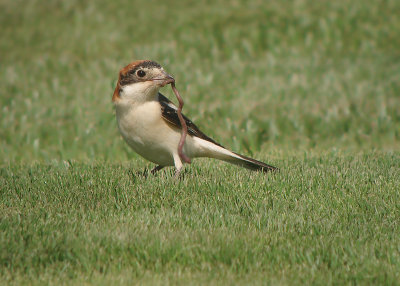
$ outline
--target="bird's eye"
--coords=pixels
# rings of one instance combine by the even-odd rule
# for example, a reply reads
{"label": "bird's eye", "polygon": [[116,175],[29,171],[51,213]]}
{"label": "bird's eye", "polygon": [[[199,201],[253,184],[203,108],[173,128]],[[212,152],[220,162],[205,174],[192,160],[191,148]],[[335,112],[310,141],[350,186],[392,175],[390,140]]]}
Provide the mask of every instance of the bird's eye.
{"label": "bird's eye", "polygon": [[139,77],[143,77],[147,74],[142,70],[139,70],[138,72],[137,70],[137,74]]}

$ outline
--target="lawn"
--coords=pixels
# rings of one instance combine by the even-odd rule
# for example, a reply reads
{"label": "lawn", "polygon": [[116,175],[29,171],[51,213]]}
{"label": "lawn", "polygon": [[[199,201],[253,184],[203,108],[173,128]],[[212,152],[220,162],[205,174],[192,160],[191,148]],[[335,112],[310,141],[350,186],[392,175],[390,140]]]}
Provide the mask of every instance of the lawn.
{"label": "lawn", "polygon": [[[37,284],[99,285],[166,284],[314,284],[318,285],[379,284],[400,285],[400,108],[400,1],[207,1],[85,1],[22,1],[0,0],[0,82],[3,91],[0,97],[0,285]],[[224,146],[279,167],[280,173],[264,175],[212,160],[200,159],[186,166],[181,180],[174,180],[172,167],[154,176],[144,176],[143,171],[154,166],[133,153],[119,136],[111,100],[119,69],[135,59],[156,59],[177,81],[177,86],[185,100],[184,112],[206,133]],[[167,86],[161,91],[174,101],[174,94]]]}

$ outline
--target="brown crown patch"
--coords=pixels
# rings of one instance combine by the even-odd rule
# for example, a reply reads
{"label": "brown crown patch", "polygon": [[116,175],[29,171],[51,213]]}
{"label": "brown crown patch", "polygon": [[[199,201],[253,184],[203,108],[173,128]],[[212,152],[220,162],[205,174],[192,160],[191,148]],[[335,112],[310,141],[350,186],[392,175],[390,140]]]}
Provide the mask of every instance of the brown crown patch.
{"label": "brown crown patch", "polygon": [[142,64],[149,61],[145,60],[138,60],[129,64],[120,70],[120,71],[119,75],[121,79],[121,77],[125,77],[128,73],[136,69]]}

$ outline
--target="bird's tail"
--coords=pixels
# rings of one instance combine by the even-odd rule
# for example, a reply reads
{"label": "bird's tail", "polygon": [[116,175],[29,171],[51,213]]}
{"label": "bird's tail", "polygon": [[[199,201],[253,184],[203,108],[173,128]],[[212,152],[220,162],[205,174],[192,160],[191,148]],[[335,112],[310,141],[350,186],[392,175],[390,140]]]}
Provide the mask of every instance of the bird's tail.
{"label": "bird's tail", "polygon": [[271,171],[278,171],[280,170],[276,167],[272,166],[265,163],[245,156],[233,152],[231,152],[237,156],[238,157],[232,157],[232,159],[224,160],[224,161],[240,166],[244,167],[251,170],[266,172]]}
{"label": "bird's tail", "polygon": [[251,170],[258,171],[266,172],[273,171],[279,171],[279,169],[275,167],[262,162],[239,154],[231,151],[213,143],[205,140],[200,139],[203,151],[201,155],[203,157],[208,157],[217,159],[246,168]]}

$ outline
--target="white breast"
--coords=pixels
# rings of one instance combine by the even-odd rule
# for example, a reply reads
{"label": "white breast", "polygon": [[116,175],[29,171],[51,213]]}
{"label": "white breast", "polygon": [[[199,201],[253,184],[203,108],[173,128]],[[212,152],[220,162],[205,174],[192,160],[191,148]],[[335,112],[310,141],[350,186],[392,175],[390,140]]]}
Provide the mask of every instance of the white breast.
{"label": "white breast", "polygon": [[173,154],[177,152],[177,148],[180,137],[180,133],[176,130],[170,127],[162,118],[161,111],[161,107],[158,101],[149,101],[138,105],[129,104],[129,105],[120,104],[116,105],[116,115],[119,129],[122,135],[125,140],[133,150],[146,159],[162,166],[169,166],[174,165]]}

